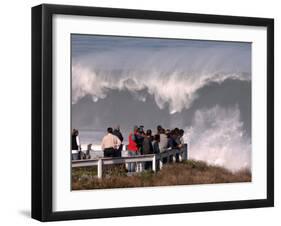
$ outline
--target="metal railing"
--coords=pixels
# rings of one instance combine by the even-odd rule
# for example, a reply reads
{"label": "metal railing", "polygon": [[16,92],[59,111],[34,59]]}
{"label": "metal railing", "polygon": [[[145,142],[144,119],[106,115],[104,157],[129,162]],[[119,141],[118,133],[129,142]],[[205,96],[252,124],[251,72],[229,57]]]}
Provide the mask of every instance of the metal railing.
{"label": "metal railing", "polygon": [[124,164],[135,163],[139,166],[140,172],[143,171],[143,167],[140,167],[146,162],[152,162],[152,171],[156,172],[157,168],[157,164],[159,161],[159,169],[161,170],[163,166],[165,158],[166,159],[168,164],[172,158],[172,162],[176,162],[177,158],[180,162],[188,159],[188,146],[189,145],[185,144],[184,145],[181,149],[168,149],[158,154],[150,154],[128,157],[118,157],[110,158],[106,157],[94,159],[80,160],[73,160],[72,162],[72,166],[73,168],[78,167],[97,166],[97,176],[98,178],[102,178],[103,172],[103,166],[105,165]]}

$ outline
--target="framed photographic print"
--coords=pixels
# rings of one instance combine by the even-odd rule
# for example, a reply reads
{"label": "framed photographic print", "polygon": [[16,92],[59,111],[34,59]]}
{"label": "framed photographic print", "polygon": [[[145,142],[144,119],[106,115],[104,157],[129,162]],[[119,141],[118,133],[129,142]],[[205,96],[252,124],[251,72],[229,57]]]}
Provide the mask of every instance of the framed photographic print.
{"label": "framed photographic print", "polygon": [[41,221],[47,221],[173,213],[245,208],[268,207],[274,204],[274,19],[152,11],[43,4],[32,8],[32,217]]}

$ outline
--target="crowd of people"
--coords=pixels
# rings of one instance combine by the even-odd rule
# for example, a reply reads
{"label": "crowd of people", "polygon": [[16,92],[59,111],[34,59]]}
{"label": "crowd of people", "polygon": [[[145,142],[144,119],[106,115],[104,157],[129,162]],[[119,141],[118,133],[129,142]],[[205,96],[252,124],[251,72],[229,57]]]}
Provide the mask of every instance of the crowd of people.
{"label": "crowd of people", "polygon": [[[163,128],[160,124],[157,126],[155,135],[153,134],[151,129],[144,130],[144,126],[140,126],[134,126],[128,137],[128,144],[127,146],[128,156],[135,156],[149,154],[157,154],[163,152],[168,149],[180,149],[184,144],[183,136],[184,134],[184,129],[175,128],[171,130]],[[120,130],[120,126],[116,126],[114,129],[110,127],[107,130],[107,134],[103,138],[101,144],[101,148],[104,154],[104,157],[120,157],[123,149],[123,143],[124,139],[122,134]],[[78,155],[81,148],[80,149],[79,133],[77,129],[73,129],[72,136],[72,159],[76,160],[82,157]],[[129,164],[129,171],[133,171],[134,164]]]}
{"label": "crowd of people", "polygon": [[[185,131],[182,129],[176,128],[172,130],[168,129],[164,129],[160,124],[157,128],[157,132],[153,136],[151,128],[145,132],[143,126],[134,126],[133,131],[129,135],[129,141],[127,149],[128,151],[128,156],[134,156],[146,154],[157,154],[163,152],[168,149],[180,149],[184,144],[183,136]],[[135,171],[135,164],[129,164],[128,171]],[[151,168],[151,164],[152,163],[148,162],[145,164],[145,168]]]}
{"label": "crowd of people", "polygon": [[142,155],[143,154],[155,154],[160,153],[170,148],[172,149],[176,149],[181,148],[184,142],[183,140],[184,130],[176,128],[172,130],[168,129],[164,129],[161,125],[157,126],[157,132],[153,136],[151,128],[144,132],[144,127],[142,126],[134,126],[133,130],[129,135],[128,151],[131,152],[135,152]]}

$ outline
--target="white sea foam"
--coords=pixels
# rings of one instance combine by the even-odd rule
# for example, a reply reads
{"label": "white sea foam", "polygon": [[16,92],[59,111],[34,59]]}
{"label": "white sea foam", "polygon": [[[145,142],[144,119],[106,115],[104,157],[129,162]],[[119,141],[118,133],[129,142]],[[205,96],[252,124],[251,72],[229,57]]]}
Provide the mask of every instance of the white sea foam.
{"label": "white sea foam", "polygon": [[243,130],[243,124],[240,119],[240,112],[237,106],[227,109],[217,106],[212,109],[198,110],[195,114],[192,126],[186,128],[185,139],[189,141],[190,147],[189,157],[193,159],[205,161],[210,164],[222,166],[234,171],[244,168],[251,169],[251,141],[245,134]]}

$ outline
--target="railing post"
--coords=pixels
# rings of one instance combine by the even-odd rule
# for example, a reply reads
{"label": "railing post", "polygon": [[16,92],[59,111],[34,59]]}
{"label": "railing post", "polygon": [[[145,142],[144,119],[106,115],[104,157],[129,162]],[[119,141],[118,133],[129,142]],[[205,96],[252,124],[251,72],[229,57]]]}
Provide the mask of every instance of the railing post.
{"label": "railing post", "polygon": [[160,171],[162,169],[163,165],[163,159],[160,155],[159,164]]}
{"label": "railing post", "polygon": [[135,162],[135,172],[140,172],[140,169],[139,162]]}
{"label": "railing post", "polygon": [[145,162],[141,162],[139,163],[140,165],[140,172],[143,172],[145,168]]}
{"label": "railing post", "polygon": [[[128,145],[125,145],[125,152],[124,156],[128,157],[129,156],[128,151]],[[128,171],[129,168],[129,163],[125,163],[125,166]]]}
{"label": "railing post", "polygon": [[172,156],[173,163],[177,162],[176,161],[176,153],[174,152]]}
{"label": "railing post", "polygon": [[183,155],[184,160],[187,160],[188,158],[188,150],[189,144],[185,143],[187,144],[184,144],[184,148]]}
{"label": "railing post", "polygon": [[152,162],[152,169],[155,173],[156,171],[156,155],[154,155]]}
{"label": "railing post", "polygon": [[97,171],[98,177],[98,178],[102,178],[102,160],[101,157],[98,161]]}
{"label": "railing post", "polygon": [[137,162],[137,167],[138,171],[136,172],[142,172],[143,170],[143,163],[141,162]]}
{"label": "railing post", "polygon": [[179,156],[179,162],[182,162],[183,158],[182,157],[182,153],[180,153]]}

